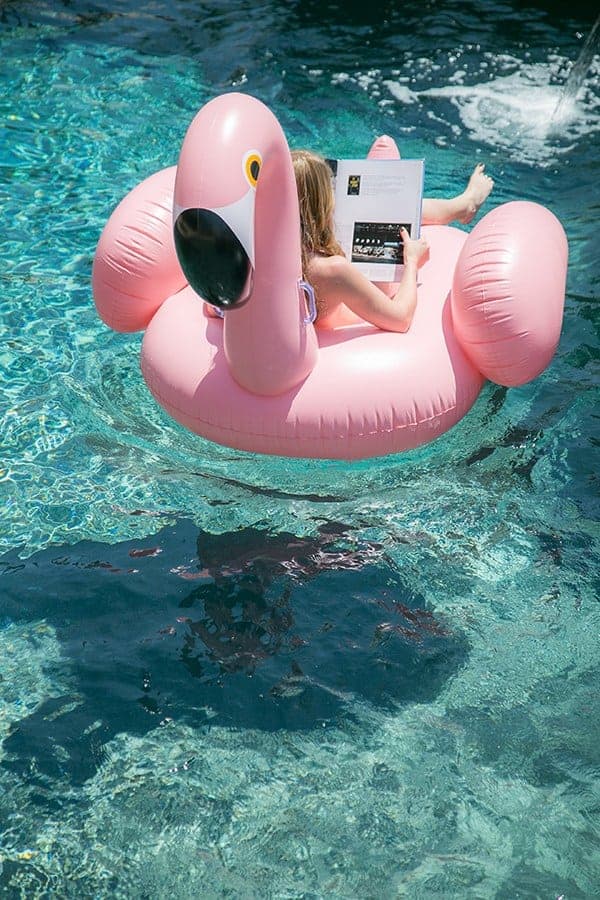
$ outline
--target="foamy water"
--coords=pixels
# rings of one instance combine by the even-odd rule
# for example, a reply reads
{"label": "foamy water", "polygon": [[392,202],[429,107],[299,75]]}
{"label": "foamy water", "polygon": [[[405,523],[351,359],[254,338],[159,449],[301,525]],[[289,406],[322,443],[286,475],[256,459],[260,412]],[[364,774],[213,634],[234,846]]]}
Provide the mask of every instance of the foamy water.
{"label": "foamy water", "polygon": [[[533,165],[549,166],[558,161],[581,139],[592,140],[600,130],[600,100],[598,94],[599,58],[595,57],[577,95],[564,100],[565,75],[571,63],[565,57],[553,56],[546,62],[524,63],[514,56],[491,56],[480,63],[479,74],[483,80],[474,80],[473,72],[458,65],[449,77],[447,66],[417,59],[390,78],[381,69],[350,75],[338,72],[332,80],[338,85],[350,80],[368,93],[382,107],[402,119],[406,119],[407,107],[427,107],[427,117],[441,124],[448,134],[438,136],[437,145],[444,146],[463,136],[479,145],[488,146],[504,153],[512,160]],[[408,109],[409,121],[416,114]],[[411,68],[411,74],[404,74],[405,68]],[[421,84],[438,81],[426,87]]]}

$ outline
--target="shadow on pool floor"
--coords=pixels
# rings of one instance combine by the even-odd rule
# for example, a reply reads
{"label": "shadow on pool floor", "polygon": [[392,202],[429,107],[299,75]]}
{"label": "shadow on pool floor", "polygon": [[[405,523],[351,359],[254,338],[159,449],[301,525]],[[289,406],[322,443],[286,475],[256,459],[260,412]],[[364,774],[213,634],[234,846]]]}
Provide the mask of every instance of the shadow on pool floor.
{"label": "shadow on pool floor", "polygon": [[[203,728],[213,724],[252,729],[311,729],[351,718],[360,703],[391,709],[402,704],[431,701],[464,662],[469,649],[463,636],[450,631],[403,582],[400,572],[381,545],[360,539],[340,523],[328,523],[311,539],[252,527],[219,536],[202,532],[185,520],[147,539],[113,545],[89,542],[47,549],[23,561],[14,552],[0,559],[3,616],[15,621],[45,621],[55,632],[75,687],[71,694],[46,700],[31,714],[14,723],[4,745],[4,765],[42,787],[48,778],[65,777],[78,784],[92,775],[103,759],[103,746],[117,732],[143,733],[168,719],[181,719]],[[51,686],[53,675],[50,665],[46,672]]]}

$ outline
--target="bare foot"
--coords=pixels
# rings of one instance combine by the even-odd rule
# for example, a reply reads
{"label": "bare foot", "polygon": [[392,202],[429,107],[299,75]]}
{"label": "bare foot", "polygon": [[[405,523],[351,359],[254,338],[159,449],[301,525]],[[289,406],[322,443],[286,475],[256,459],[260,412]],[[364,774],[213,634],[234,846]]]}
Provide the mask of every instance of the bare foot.
{"label": "bare foot", "polygon": [[463,213],[456,218],[463,224],[468,224],[476,214],[483,203],[489,195],[493,187],[494,183],[492,178],[484,173],[484,163],[478,163],[475,168],[470,178],[467,186],[462,196],[465,205]]}

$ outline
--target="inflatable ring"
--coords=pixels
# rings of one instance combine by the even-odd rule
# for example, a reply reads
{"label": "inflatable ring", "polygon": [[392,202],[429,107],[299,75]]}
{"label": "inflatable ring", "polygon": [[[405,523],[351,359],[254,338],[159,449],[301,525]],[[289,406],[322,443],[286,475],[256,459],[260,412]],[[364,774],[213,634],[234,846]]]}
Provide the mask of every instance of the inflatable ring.
{"label": "inflatable ring", "polygon": [[[560,336],[567,266],[567,241],[562,227],[551,211],[536,203],[517,201],[502,204],[482,218],[470,234],[448,226],[424,227],[431,253],[419,272],[418,305],[410,331],[405,334],[382,331],[350,314],[329,330],[314,328],[301,275],[299,212],[289,147],[277,119],[259,100],[235,92],[214,99],[200,110],[187,131],[177,166],[157,172],[131,191],[112,214],[100,238],[93,266],[93,289],[98,312],[105,323],[119,331],[145,330],[141,356],[142,373],[153,396],[174,419],[205,438],[233,448],[283,456],[352,459],[399,452],[426,443],[455,425],[474,403],[486,378],[506,386],[520,385],[537,376],[550,363]],[[220,317],[203,300],[223,307]]]}

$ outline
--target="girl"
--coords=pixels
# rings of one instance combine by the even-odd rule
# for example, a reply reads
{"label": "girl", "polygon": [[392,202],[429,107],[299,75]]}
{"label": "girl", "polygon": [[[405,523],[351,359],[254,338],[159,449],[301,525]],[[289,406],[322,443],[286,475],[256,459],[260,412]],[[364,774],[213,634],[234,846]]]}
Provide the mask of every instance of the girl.
{"label": "girl", "polygon": [[[334,200],[331,169],[323,158],[307,150],[291,151],[298,192],[301,226],[303,276],[314,287],[317,303],[317,326],[326,328],[334,325],[344,307],[381,329],[399,332],[406,332],[412,323],[417,301],[417,270],[429,248],[425,239],[412,240],[406,230],[402,229],[404,264],[402,280],[395,288],[394,296],[389,296],[379,287],[363,276],[346,258],[334,234],[333,223]],[[466,223],[471,220],[492,189],[494,181],[484,173],[484,165],[478,164],[475,169],[464,192],[452,199],[424,199],[422,213],[423,224],[447,224],[454,220]]]}

